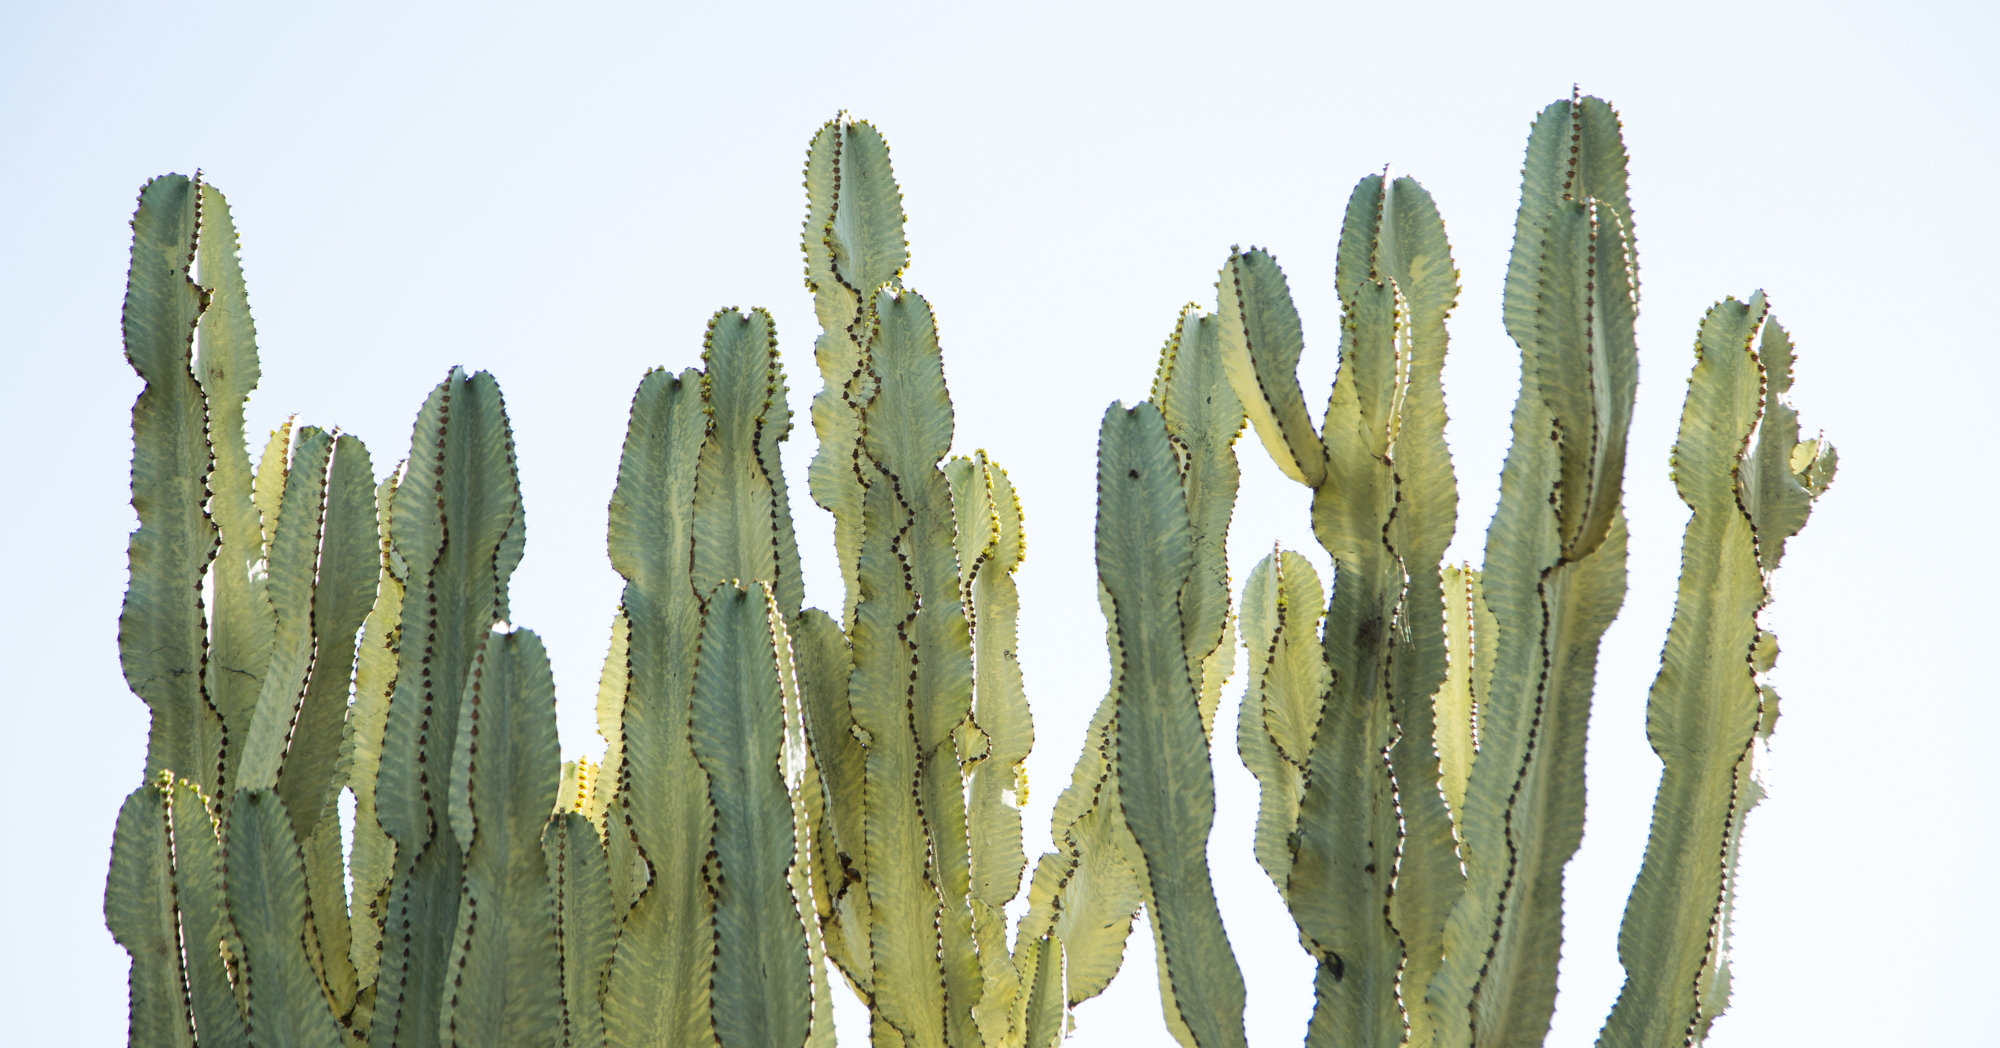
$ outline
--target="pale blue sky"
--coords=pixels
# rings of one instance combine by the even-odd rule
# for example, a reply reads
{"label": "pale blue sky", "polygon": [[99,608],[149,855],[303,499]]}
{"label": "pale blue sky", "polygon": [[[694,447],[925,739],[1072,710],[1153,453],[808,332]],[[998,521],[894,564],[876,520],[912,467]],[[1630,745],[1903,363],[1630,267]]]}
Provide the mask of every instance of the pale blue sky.
{"label": "pale blue sky", "polygon": [[[1986,471],[1996,374],[1989,323],[1996,273],[1996,21],[1990,4],[1901,4],[1212,4],[808,5],[10,4],[0,15],[0,127],[12,249],[0,261],[0,315],[7,317],[5,580],[6,724],[0,743],[7,862],[0,879],[0,1008],[14,1044],[111,1044],[123,1037],[125,957],[104,931],[99,907],[114,810],[141,774],[146,717],[117,671],[116,615],[124,584],[130,405],[139,385],[119,354],[117,322],[135,191],[147,176],[202,167],[233,201],[265,364],[250,423],[259,434],[291,412],[362,435],[384,468],[403,455],[416,406],[451,364],[494,370],[509,397],[531,527],[513,607],[549,643],[567,754],[598,752],[591,704],[618,586],[604,553],[604,518],[631,391],[648,365],[692,365],[715,307],[764,305],[774,313],[798,411],[818,387],[798,243],[807,137],[842,107],[885,130],[906,195],[915,287],[936,307],[958,411],[957,451],[984,447],[1012,473],[1028,513],[1021,654],[1037,721],[1028,850],[1046,848],[1047,819],[1107,678],[1090,559],[1094,427],[1109,400],[1143,397],[1179,305],[1204,301],[1231,243],[1267,245],[1286,267],[1307,328],[1306,388],[1316,411],[1335,367],[1334,237],[1349,187],[1386,163],[1425,182],[1444,213],[1464,278],[1447,380],[1462,505],[1457,556],[1478,559],[1518,372],[1498,307],[1528,121],[1575,82],[1618,105],[1626,120],[1642,271],[1641,386],[1628,481],[1633,584],[1600,666],[1587,837],[1569,872],[1570,930],[1552,1046],[1588,1045],[1618,986],[1615,926],[1640,855],[1657,765],[1643,739],[1643,705],[1671,607],[1683,511],[1665,475],[1697,321],[1715,299],[1764,288],[1800,346],[1798,405],[1841,448],[1841,477],[1788,557],[1777,586],[1784,713],[1773,747],[1774,795],[1752,818],[1744,851],[1734,1002],[1712,1045],[1981,1043],[1996,976],[1995,844],[1986,824],[1997,693],[1984,666],[1997,625],[1986,590],[1996,506]],[[1256,787],[1227,744],[1216,748],[1221,817],[1210,849],[1225,916],[1249,985],[1252,1044],[1298,1043],[1309,1007],[1310,965],[1248,846]],[[1274,540],[1325,563],[1306,526],[1306,500],[1250,438],[1231,554],[1238,580]],[[1112,991],[1078,1011],[1076,1045],[1167,1045],[1143,933]],[[786,450],[812,604],[839,603],[828,521],[804,496],[805,427]],[[1216,737],[1232,740],[1236,679]]]}

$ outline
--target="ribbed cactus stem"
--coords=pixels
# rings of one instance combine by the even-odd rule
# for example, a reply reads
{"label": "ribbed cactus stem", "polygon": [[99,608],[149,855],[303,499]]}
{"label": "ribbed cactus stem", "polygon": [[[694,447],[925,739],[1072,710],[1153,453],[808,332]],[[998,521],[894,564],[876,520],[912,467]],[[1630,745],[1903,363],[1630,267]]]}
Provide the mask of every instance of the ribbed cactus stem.
{"label": "ribbed cactus stem", "polygon": [[491,632],[473,657],[459,707],[451,767],[450,830],[465,857],[462,887],[448,965],[451,977],[442,1006],[440,1042],[452,1046],[554,1044],[562,1029],[562,973],[554,898],[543,852],[544,829],[555,804],[560,772],[553,682],[544,646],[532,631]]}
{"label": "ribbed cactus stem", "polygon": [[385,941],[369,1043],[380,1048],[439,1045],[439,1020],[449,989],[449,954],[462,891],[463,853],[451,822],[452,752],[466,680],[493,626],[507,616],[506,586],[524,548],[525,531],[510,432],[497,383],[486,372],[468,376],[455,369],[429,396],[419,415],[412,439],[411,465],[397,488],[391,512],[394,551],[409,571],[402,608],[398,677],[388,713],[376,798],[378,821],[396,844],[395,870],[385,912]]}
{"label": "ribbed cactus stem", "polygon": [[607,812],[608,860],[614,907],[628,907],[613,951],[604,996],[605,1024],[612,1043],[703,1043],[711,1037],[710,982],[714,962],[708,854],[713,820],[706,777],[688,740],[701,607],[690,577],[697,464],[708,421],[701,400],[701,373],[689,369],[678,376],[662,370],[648,373],[636,392],[610,515],[610,551],[613,565],[624,578],[625,661],[607,663],[607,676],[623,677],[617,722],[601,725],[618,738],[617,790]]}
{"label": "ribbed cactus stem", "polygon": [[603,1009],[604,982],[618,921],[613,907],[604,846],[596,826],[584,814],[573,811],[556,815],[543,831],[542,846],[553,902],[560,966],[562,1013],[562,1045],[566,1048],[596,1047],[606,1043]]}
{"label": "ribbed cactus stem", "polygon": [[140,524],[130,540],[131,580],[118,626],[121,659],[128,685],[150,706],[153,722],[148,742],[147,778],[169,770],[214,792],[222,783],[229,745],[227,727],[206,687],[207,640],[202,581],[217,544],[217,529],[206,511],[211,460],[205,399],[191,369],[193,337],[208,296],[189,278],[201,228],[197,184],[184,176],[168,175],[146,184],[133,223],[132,263],[123,313],[125,357],[147,384],[133,408],[134,451],[131,489]]}
{"label": "ribbed cactus stem", "polygon": [[[267,576],[264,525],[253,497],[253,472],[246,441],[243,405],[260,379],[260,366],[232,214],[223,195],[213,185],[200,184],[201,233],[197,256],[199,278],[209,294],[200,322],[195,371],[206,399],[213,465],[208,484],[211,494],[209,511],[221,534],[212,581],[213,597],[207,688],[220,717],[239,740],[247,734],[270,656],[275,617],[265,591]],[[225,770],[232,779],[240,748],[227,755]]]}
{"label": "ribbed cactus stem", "polygon": [[1648,737],[1664,764],[1646,855],[1621,927],[1618,952],[1628,978],[1598,1042],[1610,1048],[1699,1043],[1728,1002],[1730,926],[1738,849],[1745,817],[1763,795],[1761,752],[1777,717],[1777,694],[1766,681],[1777,657],[1777,639],[1763,628],[1762,615],[1771,598],[1770,581],[1787,540],[1804,526],[1813,502],[1832,478],[1832,450],[1822,442],[1800,443],[1796,416],[1786,395],[1791,383],[1792,347],[1758,293],[1745,302],[1729,299],[1711,309],[1701,327],[1678,441],[1673,454],[1675,486],[1693,511],[1684,539],[1683,564],[1675,613],[1648,706]]}
{"label": "ribbed cactus stem", "polygon": [[1207,838],[1214,818],[1214,786],[1178,598],[1195,563],[1187,502],[1165,423],[1156,407],[1145,402],[1128,411],[1116,404],[1107,412],[1100,437],[1097,545],[1099,578],[1108,593],[1119,640],[1120,674],[1114,717],[1113,752],[1118,771],[1118,804],[1137,844],[1159,955],[1163,998],[1170,1030],[1189,1047],[1243,1044],[1243,984],[1220,919],[1206,863]]}
{"label": "ribbed cactus stem", "polygon": [[1499,505],[1488,531],[1482,589],[1497,629],[1490,683],[1479,709],[1479,750],[1466,787],[1462,833],[1468,881],[1445,933],[1445,962],[1425,995],[1441,1047],[1539,1042],[1552,1016],[1562,921],[1562,869],[1580,841],[1583,821],[1583,754],[1598,643],[1624,598],[1626,536],[1620,505],[1624,440],[1637,376],[1631,329],[1638,294],[1623,150],[1616,114],[1599,99],[1556,102],[1542,113],[1531,135],[1505,301],[1508,330],[1522,350],[1523,374]]}
{"label": "ribbed cactus stem", "polygon": [[712,1012],[715,1038],[723,1048],[795,1048],[805,1042],[811,1027],[811,976],[799,900],[793,896],[788,874],[795,856],[795,830],[784,765],[785,717],[774,630],[784,629],[764,586],[747,592],[727,584],[710,592],[705,603],[692,706],[691,737],[696,758],[707,774],[715,817],[712,830],[715,957]]}

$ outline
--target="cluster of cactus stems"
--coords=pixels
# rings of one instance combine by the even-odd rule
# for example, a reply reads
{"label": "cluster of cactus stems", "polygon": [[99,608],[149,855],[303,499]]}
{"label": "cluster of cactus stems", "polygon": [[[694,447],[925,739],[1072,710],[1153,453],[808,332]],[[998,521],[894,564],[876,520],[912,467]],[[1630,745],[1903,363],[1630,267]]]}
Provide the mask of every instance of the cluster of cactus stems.
{"label": "cluster of cactus stems", "polygon": [[[1247,579],[1241,619],[1252,670],[1239,719],[1238,750],[1262,785],[1256,856],[1287,901],[1318,970],[1309,1044],[1462,1046],[1540,1044],[1553,1012],[1561,935],[1562,872],[1583,834],[1585,737],[1598,644],[1625,596],[1623,465],[1636,382],[1637,262],[1619,119],[1605,102],[1580,96],[1546,108],[1532,129],[1504,301],[1507,329],[1522,351],[1522,386],[1482,569],[1439,563],[1454,530],[1455,500],[1439,378],[1458,281],[1437,209],[1415,180],[1369,176],[1354,189],[1343,224],[1336,280],[1343,311],[1341,367],[1317,433],[1293,377],[1301,328],[1276,264],[1260,251],[1233,253],[1218,285],[1228,371],[1279,468],[1314,489],[1313,530],[1335,564],[1330,603],[1305,559],[1279,551]],[[1742,816],[1760,795],[1755,757],[1776,716],[1776,695],[1762,679],[1776,658],[1776,640],[1760,626],[1771,570],[1835,470],[1831,446],[1804,441],[1788,401],[1792,348],[1758,296],[1717,305],[1702,326],[1674,473],[1691,508],[1679,601],[1648,713],[1649,738],[1666,765],[1645,862],[1619,938],[1628,980],[1599,1040],[1608,1047],[1697,1044],[1726,1002],[1728,928]]]}
{"label": "cluster of cactus stems", "polygon": [[[408,458],[380,481],[360,439],[288,421],[251,466],[243,418],[259,365],[228,204],[200,179],[156,178],[141,194],[124,319],[126,354],[147,385],[134,409],[132,577],[119,630],[126,679],[153,712],[145,781],[119,812],[106,897],[107,924],[131,956],[131,1044],[147,1046],[831,1046],[833,972],[865,1002],[882,1048],[1049,1048],[1115,975],[1137,914],[1152,922],[1166,1027],[1185,1046],[1244,1045],[1244,990],[1208,875],[1214,718],[1242,638],[1250,666],[1235,742],[1262,789],[1254,846],[1318,967],[1309,1045],[1449,1046],[1539,1044],[1554,1007],[1563,867],[1581,838],[1584,739],[1597,645],[1624,597],[1624,446],[1636,384],[1637,269],[1619,123],[1604,102],[1576,97],[1546,109],[1532,131],[1505,308],[1524,368],[1500,502],[1481,569],[1440,563],[1456,524],[1441,375],[1458,278],[1435,206],[1413,179],[1368,176],[1354,189],[1340,239],[1341,369],[1317,427],[1294,375],[1304,336],[1281,271],[1265,251],[1231,251],[1212,315],[1188,306],[1165,346],[1149,400],[1105,412],[1099,448],[1096,553],[1112,678],[1011,928],[1027,865],[1020,816],[1034,731],[1015,647],[1023,515],[1008,476],[982,452],[952,459],[953,414],[930,306],[909,287],[901,199],[878,131],[841,117],[816,133],[807,160],[806,276],[820,324],[810,494],[832,517],[845,597],[838,614],[807,608],[779,447],[794,427],[770,316],[724,308],[709,321],[700,370],[647,372],[635,395],[608,526],[611,562],[625,581],[597,699],[604,762],[561,761],[549,661],[538,637],[511,625],[507,583],[525,548],[525,523],[506,408],[492,376],[452,370],[419,411]],[[1673,471],[1690,520],[1679,600],[1649,707],[1648,734],[1665,765],[1650,842],[1618,944],[1628,977],[1601,1044],[1695,1044],[1725,1005],[1736,851],[1776,712],[1775,639],[1762,624],[1772,570],[1834,472],[1832,447],[1800,436],[1788,398],[1793,349],[1759,296],[1718,304],[1704,321]],[[1304,557],[1276,550],[1232,594],[1226,551],[1246,421],[1285,474],[1313,489],[1313,529],[1335,564],[1330,596]]]}

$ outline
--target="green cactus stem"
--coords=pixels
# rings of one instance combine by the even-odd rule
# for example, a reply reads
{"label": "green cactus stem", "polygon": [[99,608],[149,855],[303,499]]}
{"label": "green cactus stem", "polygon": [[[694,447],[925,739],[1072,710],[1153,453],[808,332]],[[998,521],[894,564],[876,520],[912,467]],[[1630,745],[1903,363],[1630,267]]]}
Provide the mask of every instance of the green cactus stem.
{"label": "green cactus stem", "polygon": [[1712,308],[1701,326],[1682,424],[1673,457],[1676,487],[1693,512],[1685,532],[1682,570],[1675,613],[1648,706],[1648,738],[1664,763],[1646,855],[1621,926],[1619,954],[1628,976],[1598,1043],[1610,1047],[1700,1043],[1728,1001],[1730,916],[1733,908],[1737,853],[1745,816],[1764,794],[1759,760],[1777,716],[1777,696],[1766,679],[1777,657],[1777,641],[1760,620],[1771,599],[1770,581],[1787,539],[1798,532],[1833,474],[1833,450],[1822,441],[1800,442],[1797,417],[1788,400],[1794,349],[1758,293],[1745,302],[1729,299]]}

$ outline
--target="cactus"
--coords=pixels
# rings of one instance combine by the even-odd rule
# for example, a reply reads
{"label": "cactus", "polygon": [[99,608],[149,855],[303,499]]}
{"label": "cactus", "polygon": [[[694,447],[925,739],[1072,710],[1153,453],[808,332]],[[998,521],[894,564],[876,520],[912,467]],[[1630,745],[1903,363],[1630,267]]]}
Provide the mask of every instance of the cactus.
{"label": "cactus", "polygon": [[[135,531],[119,642],[126,678],[153,714],[144,779],[120,809],[105,900],[106,924],[130,955],[131,1044],[823,1048],[833,1043],[829,964],[860,994],[882,1048],[1049,1048],[1117,972],[1137,912],[1152,923],[1165,1025],[1186,1046],[1243,1045],[1244,992],[1205,862],[1216,802],[1208,748],[1240,632],[1250,659],[1235,745],[1261,786],[1254,847],[1318,964],[1310,1044],[1470,1046],[1537,1042],[1553,1008],[1563,867],[1581,835],[1582,746],[1598,640],[1624,597],[1623,461],[1636,381],[1636,259],[1616,114],[1580,96],[1544,111],[1531,136],[1505,313],[1524,360],[1511,449],[1482,567],[1441,565],[1456,507],[1440,377],[1458,281],[1437,209],[1415,180],[1369,175],[1352,193],[1340,240],[1341,368],[1319,427],[1294,376],[1305,336],[1282,272],[1266,251],[1231,251],[1212,315],[1186,307],[1164,347],[1148,401],[1106,410],[1098,450],[1097,570],[1113,672],[1011,934],[1007,920],[1027,867],[1020,816],[1034,727],[1016,651],[1023,512],[1007,474],[982,451],[948,460],[955,422],[931,306],[909,287],[901,201],[881,134],[842,115],[819,129],[807,154],[806,276],[820,323],[810,494],[832,514],[845,593],[838,614],[807,608],[779,447],[793,428],[773,324],[764,310],[713,314],[697,371],[650,370],[637,387],[609,516],[609,557],[625,582],[596,699],[605,761],[560,761],[549,660],[536,634],[512,626],[507,583],[526,546],[510,426],[495,378],[452,369],[420,408],[409,458],[381,480],[357,437],[288,419],[251,464],[242,409],[260,371],[232,218],[219,191],[174,175],[142,190],[125,309],[126,355],[147,385],[133,410]],[[1788,396],[1794,350],[1759,296],[1717,305],[1702,325],[1673,477],[1690,507],[1680,598],[1649,707],[1648,735],[1665,764],[1647,853],[1619,941],[1628,981],[1601,1039],[1615,1047],[1697,1043],[1726,1003],[1736,854],[1777,710],[1769,581],[1837,464],[1824,440],[1803,441]],[[1313,530],[1334,560],[1330,592],[1303,557],[1277,549],[1251,572],[1235,609],[1226,558],[1246,422],[1287,475],[1313,488]],[[356,812],[345,866],[337,804],[346,790]]]}
{"label": "cactus", "polygon": [[[1579,96],[1545,109],[1531,135],[1505,303],[1508,330],[1523,351],[1523,385],[1483,567],[1440,565],[1452,532],[1455,500],[1439,378],[1457,280],[1436,208],[1414,180],[1368,176],[1354,190],[1343,227],[1336,280],[1344,311],[1341,365],[1322,428],[1315,432],[1293,374],[1303,332],[1276,263],[1263,251],[1232,252],[1217,287],[1229,376],[1278,467],[1314,490],[1313,528],[1335,563],[1335,582],[1318,631],[1320,585],[1302,558],[1280,551],[1257,566],[1244,589],[1243,629],[1253,659],[1239,724],[1239,753],[1262,787],[1256,855],[1290,905],[1319,972],[1309,1044],[1462,1046],[1540,1043],[1552,1014],[1561,931],[1561,871],[1582,836],[1583,748],[1597,645],[1624,597],[1625,528],[1621,503],[1625,443],[1636,385],[1637,267],[1619,121],[1607,103]],[[1649,733],[1666,766],[1647,857],[1620,939],[1629,978],[1602,1044],[1697,1043],[1727,997],[1726,947],[1736,849],[1744,813],[1761,794],[1754,759],[1775,715],[1776,695],[1761,681],[1777,650],[1757,621],[1780,550],[1832,476],[1832,449],[1800,440],[1788,403],[1791,345],[1773,323],[1753,351],[1762,298],[1718,306],[1705,324],[1674,474],[1696,515],[1689,526],[1680,602],[1649,712]]]}

